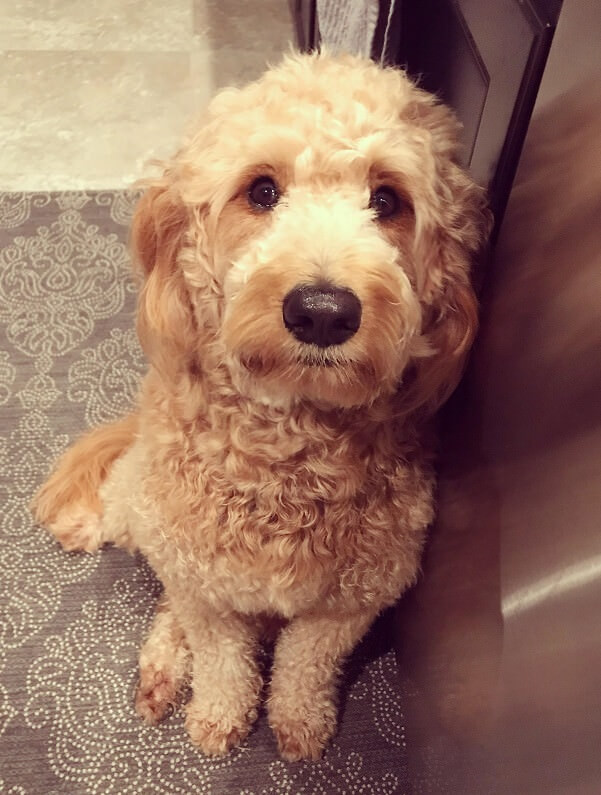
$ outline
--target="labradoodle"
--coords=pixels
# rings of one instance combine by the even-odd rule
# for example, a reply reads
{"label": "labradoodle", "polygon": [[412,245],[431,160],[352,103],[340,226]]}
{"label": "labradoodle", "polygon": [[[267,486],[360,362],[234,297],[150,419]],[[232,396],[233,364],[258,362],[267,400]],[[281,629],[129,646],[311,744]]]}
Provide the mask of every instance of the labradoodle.
{"label": "labradoodle", "polygon": [[136,328],[150,363],[134,412],[118,422],[91,431],[66,452],[34,501],[35,515],[67,549],[95,550],[106,542],[143,552],[164,585],[164,594],[141,655],[136,710],[149,722],[161,720],[188,677],[193,688],[185,725],[193,742],[208,754],[222,754],[245,738],[255,720],[263,685],[256,654],[267,622],[280,621],[267,700],[269,720],[284,759],[317,759],[337,728],[336,681],[343,661],[382,610],[415,581],[426,530],[433,517],[433,474],[426,436],[430,417],[455,388],[476,329],[477,305],[470,281],[470,262],[481,247],[490,223],[483,193],[457,165],[458,124],[451,112],[398,71],[356,57],[294,54],[247,87],[221,91],[210,104],[207,115],[147,189],[136,210],[132,232],[133,254],[141,279]]}

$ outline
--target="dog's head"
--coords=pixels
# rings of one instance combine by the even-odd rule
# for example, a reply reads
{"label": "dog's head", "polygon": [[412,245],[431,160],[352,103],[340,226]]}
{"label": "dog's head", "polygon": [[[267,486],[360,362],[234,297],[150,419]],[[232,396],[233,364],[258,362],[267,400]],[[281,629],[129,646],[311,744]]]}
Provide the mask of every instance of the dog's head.
{"label": "dog's head", "polygon": [[134,251],[146,277],[139,303],[138,329],[143,344],[155,366],[169,370],[193,366],[224,372],[237,391],[259,400],[287,404],[299,399],[337,408],[370,404],[383,394],[397,394],[406,409],[436,408],[455,387],[476,328],[476,301],[469,282],[470,260],[481,245],[488,223],[483,194],[456,164],[458,124],[452,114],[400,73],[354,57],[294,56],[247,88],[225,90],[212,101],[206,122],[193,134],[140,201],[133,227]]}

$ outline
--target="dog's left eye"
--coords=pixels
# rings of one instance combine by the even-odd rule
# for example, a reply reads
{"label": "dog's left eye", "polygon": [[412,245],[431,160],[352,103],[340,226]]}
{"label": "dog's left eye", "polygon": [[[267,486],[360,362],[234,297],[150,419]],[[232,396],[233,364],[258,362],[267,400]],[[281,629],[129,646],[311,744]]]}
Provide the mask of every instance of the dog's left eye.
{"label": "dog's left eye", "polygon": [[400,209],[401,205],[401,201],[398,195],[391,187],[385,186],[381,186],[371,193],[369,205],[375,212],[378,218],[388,218],[396,214]]}
{"label": "dog's left eye", "polygon": [[251,185],[248,191],[248,198],[251,205],[259,209],[270,209],[278,203],[280,197],[278,189],[273,179],[263,176],[256,179]]}

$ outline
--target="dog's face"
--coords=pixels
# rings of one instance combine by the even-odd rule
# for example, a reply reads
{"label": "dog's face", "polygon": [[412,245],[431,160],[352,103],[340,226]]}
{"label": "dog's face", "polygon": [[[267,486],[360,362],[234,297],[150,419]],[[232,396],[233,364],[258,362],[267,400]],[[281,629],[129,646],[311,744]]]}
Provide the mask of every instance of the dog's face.
{"label": "dog's face", "polygon": [[457,125],[451,114],[399,73],[358,59],[312,56],[292,58],[245,89],[224,91],[212,102],[207,123],[190,138],[140,203],[133,229],[134,246],[147,276],[139,307],[139,333],[151,358],[166,367],[208,357],[226,367],[237,391],[259,400],[285,405],[300,399],[338,408],[369,404],[382,395],[397,393],[410,409],[422,404],[434,409],[454,387],[476,326],[475,300],[468,279],[470,259],[481,243],[486,220],[482,194],[454,163]]}

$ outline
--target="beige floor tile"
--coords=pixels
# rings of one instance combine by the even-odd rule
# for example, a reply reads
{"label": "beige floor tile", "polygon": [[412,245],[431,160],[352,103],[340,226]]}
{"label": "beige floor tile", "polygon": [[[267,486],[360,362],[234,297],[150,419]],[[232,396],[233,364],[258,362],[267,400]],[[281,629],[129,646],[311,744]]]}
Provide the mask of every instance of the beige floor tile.
{"label": "beige floor tile", "polygon": [[101,3],[76,0],[0,0],[0,142],[0,190],[37,190],[102,189],[126,187],[146,172],[144,165],[150,158],[169,156],[176,147],[189,120],[198,114],[217,87],[256,78],[269,62],[277,61],[292,39],[292,24],[287,0],[256,0],[251,4],[227,0],[105,0]]}
{"label": "beige floor tile", "polygon": [[191,0],[117,0],[22,0],[16,3],[9,0],[0,0],[0,17],[2,24],[0,31],[0,50],[138,50],[183,52],[197,46],[199,37],[195,35]]}
{"label": "beige floor tile", "polygon": [[194,16],[194,30],[196,34],[205,35],[209,43],[216,87],[242,83],[259,76],[268,64],[277,62],[283,53],[290,49],[293,39],[293,27],[287,1],[281,0],[256,0],[251,4],[244,4],[234,0],[222,0],[211,2],[204,0],[193,0]]}
{"label": "beige floor tile", "polygon": [[[11,52],[0,57],[0,69],[3,75],[0,91],[0,190],[47,190],[124,187],[144,173],[144,163],[150,158],[167,156],[176,148],[186,124],[206,103],[213,87],[207,51],[203,60],[199,52],[194,57],[194,72],[188,53]],[[36,97],[32,102],[31,81],[36,81]]]}

